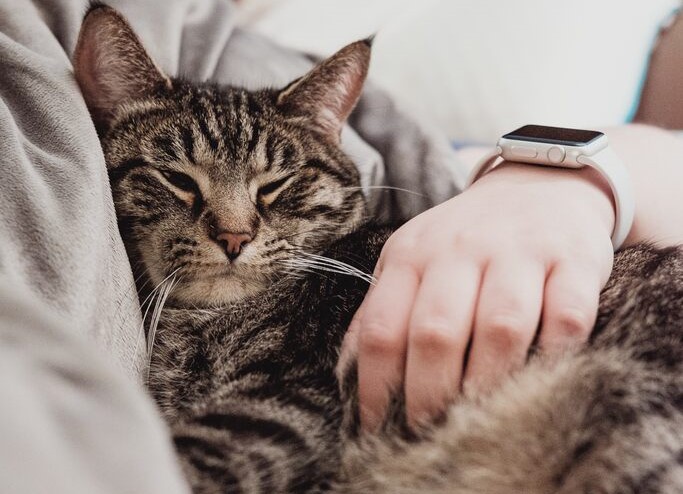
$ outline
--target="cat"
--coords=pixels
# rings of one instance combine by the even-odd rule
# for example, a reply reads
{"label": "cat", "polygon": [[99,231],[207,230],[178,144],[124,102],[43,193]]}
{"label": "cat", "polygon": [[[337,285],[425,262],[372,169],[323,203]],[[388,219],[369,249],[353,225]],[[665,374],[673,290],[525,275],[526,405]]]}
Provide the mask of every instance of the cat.
{"label": "cat", "polygon": [[341,127],[357,101],[367,73],[372,44],[368,40],[351,43],[284,88],[257,91],[170,78],[156,66],[123,16],[105,5],[94,4],[85,17],[74,56],[75,74],[101,138],[121,232],[137,279],[141,301],[162,293],[166,303],[156,324],[149,324],[147,337],[153,343],[148,386],[169,426],[184,473],[195,493],[301,493],[305,492],[408,493],[683,493],[683,256],[678,248],[632,247],[616,255],[613,273],[602,294],[598,318],[588,346],[552,359],[533,355],[528,365],[487,396],[460,398],[438,423],[417,431],[406,428],[399,394],[379,434],[370,436],[359,432],[354,365],[337,377],[335,368],[343,335],[372,278],[360,273],[370,271],[392,229],[368,221],[356,166],[339,148]]}

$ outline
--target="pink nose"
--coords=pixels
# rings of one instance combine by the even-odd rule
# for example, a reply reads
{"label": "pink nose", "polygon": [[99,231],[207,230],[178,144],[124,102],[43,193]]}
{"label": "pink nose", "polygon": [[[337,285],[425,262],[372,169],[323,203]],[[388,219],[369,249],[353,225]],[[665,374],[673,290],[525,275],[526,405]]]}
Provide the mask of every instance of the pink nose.
{"label": "pink nose", "polygon": [[251,235],[244,233],[222,232],[216,236],[216,240],[220,243],[224,245],[227,257],[232,261],[233,261],[241,254],[242,248],[252,240]]}

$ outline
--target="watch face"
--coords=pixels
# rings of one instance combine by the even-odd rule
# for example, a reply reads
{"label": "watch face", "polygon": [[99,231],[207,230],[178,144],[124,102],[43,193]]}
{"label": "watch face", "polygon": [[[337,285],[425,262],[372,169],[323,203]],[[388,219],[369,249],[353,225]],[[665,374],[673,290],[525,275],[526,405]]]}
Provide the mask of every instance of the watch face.
{"label": "watch face", "polygon": [[567,146],[584,146],[605,134],[595,131],[543,126],[537,125],[526,125],[518,129],[503,136],[503,138],[514,140],[535,142],[553,144],[557,144]]}

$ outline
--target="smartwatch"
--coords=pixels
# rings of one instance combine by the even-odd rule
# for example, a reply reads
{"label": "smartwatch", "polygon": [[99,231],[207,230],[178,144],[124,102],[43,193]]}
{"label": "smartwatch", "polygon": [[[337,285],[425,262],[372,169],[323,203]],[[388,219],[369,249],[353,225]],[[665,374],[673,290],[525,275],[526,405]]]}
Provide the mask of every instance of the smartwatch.
{"label": "smartwatch", "polygon": [[627,170],[614,151],[609,147],[606,135],[598,131],[552,127],[536,125],[526,125],[501,137],[494,151],[487,155],[474,167],[467,181],[467,188],[497,165],[500,159],[527,164],[572,169],[578,169],[588,166],[597,170],[609,185],[613,196],[615,208],[615,225],[611,237],[615,252],[621,246],[629,233],[633,222],[635,207],[635,196],[630,178]]}

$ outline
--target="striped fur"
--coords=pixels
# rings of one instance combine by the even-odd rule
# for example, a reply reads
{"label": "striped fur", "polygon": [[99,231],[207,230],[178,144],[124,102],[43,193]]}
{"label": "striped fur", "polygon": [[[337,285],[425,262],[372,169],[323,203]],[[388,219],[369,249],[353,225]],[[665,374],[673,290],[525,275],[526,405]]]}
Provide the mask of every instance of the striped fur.
{"label": "striped fur", "polygon": [[[277,262],[293,256],[300,248],[315,251],[331,238],[349,232],[364,216],[364,199],[358,188],[358,173],[353,163],[334,146],[330,146],[311,132],[288,121],[274,106],[274,91],[251,93],[238,88],[198,87],[175,80],[174,89],[151,100],[129,103],[119,110],[103,141],[123,236],[135,258],[144,261],[144,272],[153,287],[177,268],[177,275],[193,282],[180,284],[173,298],[196,305],[210,306],[259,292],[281,274]],[[241,256],[244,261],[231,265],[230,276],[219,278],[212,275],[225,263],[224,252],[208,238],[210,225],[217,220],[235,229],[257,232]],[[199,191],[186,197],[168,184],[161,173],[166,170],[183,173],[196,181]],[[264,197],[257,196],[259,188],[277,187]]]}
{"label": "striped fur", "polygon": [[[151,352],[149,387],[169,425],[185,473],[195,493],[515,493],[683,493],[683,256],[678,249],[632,248],[617,256],[613,275],[604,291],[594,335],[587,347],[551,361],[538,356],[489,396],[463,398],[451,407],[442,422],[418,432],[408,430],[403,419],[400,395],[380,435],[370,438],[359,435],[354,366],[339,383],[334,371],[343,334],[367,289],[368,278],[348,276],[351,269],[310,255],[318,253],[368,271],[373,266],[390,231],[365,223],[357,170],[338,147],[339,128],[356,100],[368,65],[368,42],[352,44],[285,89],[255,92],[165,78],[150,60],[134,60],[145,52],[124,20],[111,9],[97,5],[89,13],[77,48],[76,75],[101,131],[121,232],[138,277],[141,300],[156,294],[151,288],[165,284],[169,301],[149,333]],[[253,240],[233,263],[210,234],[218,224],[253,233]],[[323,273],[289,272],[302,267],[326,269]],[[120,92],[122,80],[130,96],[112,101]],[[108,65],[95,63],[104,52]],[[114,84],[104,96],[96,91]]]}
{"label": "striped fur", "polygon": [[[354,368],[339,391],[333,370],[343,333],[367,286],[363,280],[338,274],[283,281],[262,295],[214,310],[167,309],[157,339],[150,385],[170,424],[183,465],[196,492],[263,493],[267,492],[410,493],[551,493],[677,493],[683,487],[683,256],[679,250],[657,250],[644,245],[617,255],[614,275],[603,293],[599,319],[589,347],[553,361],[534,356],[529,365],[489,397],[471,398],[453,405],[442,424],[407,437],[400,409],[393,413],[382,434],[374,438],[358,437]],[[347,262],[375,260],[388,233],[367,225],[333,245],[325,254]]]}

